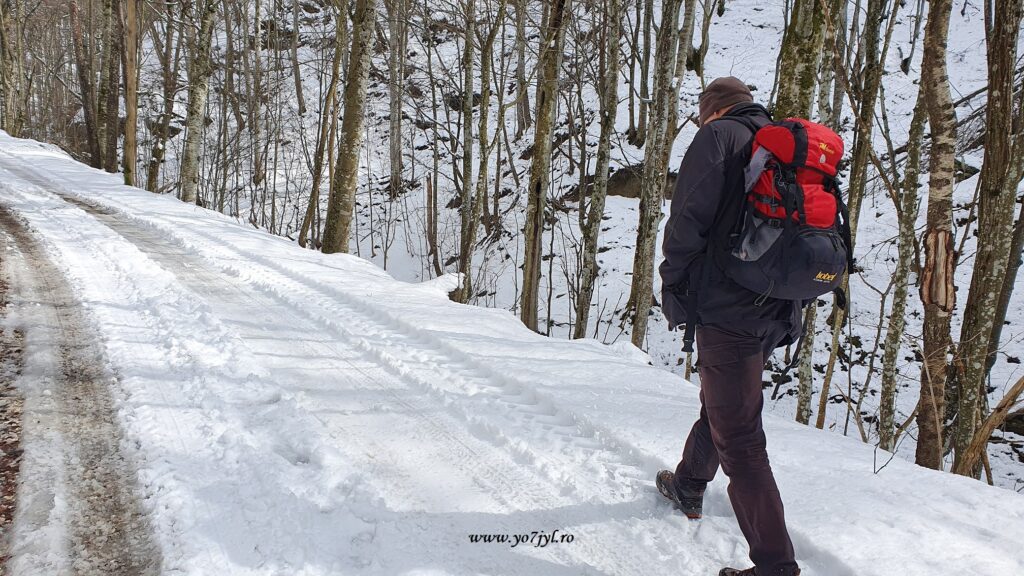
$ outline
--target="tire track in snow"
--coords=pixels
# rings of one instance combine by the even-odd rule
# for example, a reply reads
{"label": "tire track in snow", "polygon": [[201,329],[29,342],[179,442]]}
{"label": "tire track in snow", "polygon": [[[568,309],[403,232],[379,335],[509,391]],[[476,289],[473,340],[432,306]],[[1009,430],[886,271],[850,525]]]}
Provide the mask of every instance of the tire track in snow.
{"label": "tire track in snow", "polygon": [[[34,305],[41,316],[46,318],[54,356],[50,373],[44,376],[52,385],[56,410],[40,420],[55,421],[61,440],[62,460],[58,474],[63,480],[68,502],[67,534],[69,538],[70,573],[81,575],[137,576],[160,573],[161,558],[153,541],[148,521],[139,502],[133,469],[121,450],[121,432],[116,421],[109,387],[117,381],[106,371],[103,353],[68,284],[37,241],[7,208],[0,204],[0,226],[13,244],[11,266],[17,266],[25,284],[18,287],[24,305]],[[16,534],[45,527],[31,525],[34,519],[49,523],[52,519],[36,515],[15,526]],[[29,410],[37,405],[27,401],[25,421],[40,418]],[[42,342],[37,334],[27,337],[28,344]],[[21,490],[33,490],[22,485]]]}
{"label": "tire track in snow", "polygon": [[[503,452],[504,446],[480,440],[493,440],[486,435],[482,438],[466,428],[465,422],[455,418],[439,418],[433,408],[414,404],[397,395],[380,377],[368,373],[351,364],[348,369],[358,369],[397,403],[408,408],[408,412],[445,443],[451,452],[448,464],[479,484],[503,507],[513,510],[532,507],[544,526],[562,526],[566,520],[557,513],[571,502],[553,490],[549,479],[532,476],[514,454],[508,455]],[[213,274],[205,260],[184,251],[170,256],[161,252],[161,243],[166,243],[166,238],[153,234],[148,236],[145,228],[127,224],[113,213],[73,197],[59,194],[66,200],[91,214],[179,278],[185,286],[201,293],[214,282],[224,282],[222,274]],[[586,570],[586,574],[635,575],[650,574],[647,555],[627,547],[610,558],[601,543],[610,543],[617,534],[604,532],[604,526],[573,529],[577,537],[571,547],[549,547],[543,551],[570,567]],[[262,290],[257,286],[246,283],[254,291],[241,296],[257,310],[273,305],[275,312],[288,313],[293,302],[280,298],[279,292]],[[295,320],[308,326],[312,332],[324,328],[315,322],[317,316],[308,314],[299,315],[292,314]],[[410,374],[385,363],[382,368],[408,382]],[[436,393],[431,396],[449,414],[456,403],[437,397]],[[310,350],[342,358],[342,354],[327,343],[321,342],[325,350]],[[359,350],[380,362],[378,350],[357,346]],[[352,339],[352,333],[344,332],[340,336]],[[230,288],[237,291],[240,286],[231,283]]]}
{"label": "tire track in snow", "polygon": [[[343,337],[351,338],[354,344],[390,371],[406,380],[425,369],[402,358],[389,357],[388,350],[397,345],[412,344],[425,354],[418,355],[415,361],[435,367],[439,364],[479,370],[484,384],[469,391],[461,388],[468,381],[449,371],[434,375],[439,377],[415,383],[433,393],[470,428],[474,436],[505,450],[522,462],[540,465],[543,478],[553,484],[558,481],[537,457],[548,455],[531,450],[529,439],[515,437],[464,407],[482,393],[490,399],[483,404],[511,404],[513,423],[532,425],[531,420],[553,419],[540,425],[561,426],[575,449],[583,448],[627,456],[612,463],[638,468],[642,473],[632,478],[632,495],[645,499],[643,513],[656,527],[663,518],[650,518],[651,514],[662,514],[660,504],[642,470],[659,466],[661,461],[616,439],[613,434],[572,413],[556,407],[553,402],[513,377],[497,374],[471,357],[425,332],[356,297],[309,278],[300,283],[291,278],[297,272],[252,252],[231,249],[220,244],[221,240],[192,228],[191,232],[205,237],[204,247],[213,252],[230,252],[222,262],[208,253],[201,256],[211,265],[245,279],[247,283]],[[663,520],[675,524],[672,534],[649,534],[651,526],[630,530],[645,552],[638,552],[636,562],[627,562],[639,573],[649,572],[652,554],[663,564],[667,558],[680,558],[683,566],[691,566],[692,550],[679,548],[679,538],[687,533],[696,541],[708,545],[698,564],[715,565],[722,558],[736,556],[737,549],[744,548],[728,518],[706,518],[696,529],[669,516]],[[826,573],[837,576],[852,574],[849,570],[824,550],[811,546],[809,538],[802,538],[806,544],[800,547],[808,552],[810,573]],[[161,231],[185,248],[194,248],[196,240],[171,227],[166,228],[120,209],[100,207],[101,211],[126,217],[147,228]],[[324,317],[323,311],[342,314],[355,313],[364,319],[377,339],[367,339]],[[246,268],[253,261],[258,261],[283,283],[267,282],[264,275],[248,275]],[[289,288],[311,298],[323,309],[309,308],[305,300],[289,297]],[[33,174],[31,180],[49,190],[55,185],[51,178]],[[563,487],[570,484],[570,492],[581,493],[577,478],[563,478]],[[621,532],[606,531],[606,542],[622,542]],[[584,559],[605,556],[599,548],[584,554]],[[621,486],[620,478],[606,478],[608,486]],[[585,446],[579,443],[580,438],[596,441],[597,446]],[[61,196],[67,200],[78,199],[66,191]],[[626,516],[643,524],[634,511]],[[612,573],[632,573],[619,566]],[[232,260],[239,261],[240,268],[225,264]]]}
{"label": "tire track in snow", "polygon": [[[576,451],[583,453],[603,452],[609,455],[606,468],[620,467],[627,470],[604,478],[604,487],[614,490],[623,478],[628,479],[631,492],[623,498],[645,498],[661,504],[661,497],[653,488],[646,470],[656,470],[664,464],[659,459],[615,437],[614,433],[596,425],[580,415],[557,406],[553,400],[510,375],[498,373],[478,360],[375,305],[324,283],[308,278],[258,253],[234,248],[208,233],[193,228],[189,231],[206,239],[199,254],[220,252],[220,258],[207,257],[210,263],[261,288],[320,324],[349,339],[395,374],[412,381],[438,395],[440,400],[455,409],[477,436],[509,451],[522,463],[539,466],[539,472],[551,482],[571,485],[571,490],[595,499],[600,492],[588,494],[580,481],[581,473],[568,477],[553,476],[543,463],[551,458],[531,448],[531,439],[518,436],[515,431],[531,427],[534,413],[531,407],[540,406],[541,414],[549,417],[552,428],[561,427],[573,440]],[[800,542],[805,574],[827,574],[831,576],[855,576],[851,569],[830,551],[814,543],[813,537],[791,526],[790,531],[794,539]],[[723,556],[731,555],[730,547],[745,548],[746,544],[738,537],[731,515],[727,518],[704,517],[696,531],[710,528],[715,536],[697,535]],[[655,544],[662,557],[683,552],[678,543],[640,535],[639,539],[647,544]],[[650,571],[649,556],[636,549],[632,565],[641,575]],[[271,274],[246,274],[245,263],[260,263]],[[493,412],[484,417],[480,408],[494,403],[504,406],[508,410]],[[174,231],[162,230],[173,235],[184,245],[197,242]],[[155,229],[160,227],[120,210],[121,214]],[[419,366],[404,357],[393,354],[391,350],[398,350],[420,362]],[[506,426],[494,426],[494,421],[504,421]],[[314,302],[321,310],[306,308]],[[619,568],[612,573],[627,574]],[[480,395],[491,397],[481,401]]]}
{"label": "tire track in snow", "polygon": [[[431,390],[446,402],[461,407],[461,417],[485,439],[502,444],[520,462],[534,466],[565,490],[578,491],[585,497],[599,497],[627,486],[631,491],[618,495],[620,500],[638,496],[652,485],[651,475],[663,462],[616,438],[614,433],[557,404],[554,400],[511,375],[498,372],[480,361],[405,321],[398,319],[378,306],[309,278],[297,279],[296,273],[262,255],[219,244],[217,238],[197,230],[206,240],[204,250],[221,252],[224,256],[211,262],[242,277],[247,276],[244,267],[231,267],[230,262],[257,262],[267,269],[269,274],[249,274],[248,283],[262,286],[293,307],[302,310],[328,328],[354,341],[391,370]],[[535,450],[534,443],[545,434],[553,432],[567,439],[567,446],[556,455]],[[612,472],[596,486],[588,486],[579,480],[588,470],[595,473]],[[309,302],[313,302],[321,310],[308,310]],[[535,435],[537,427],[545,431],[540,438]],[[345,318],[343,323],[332,318]],[[571,475],[559,474],[571,470]]]}

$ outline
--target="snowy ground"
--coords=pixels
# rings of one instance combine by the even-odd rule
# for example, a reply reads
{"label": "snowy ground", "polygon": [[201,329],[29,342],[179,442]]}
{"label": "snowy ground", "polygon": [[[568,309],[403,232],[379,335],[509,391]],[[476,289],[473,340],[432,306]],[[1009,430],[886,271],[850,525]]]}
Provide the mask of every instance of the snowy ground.
{"label": "snowy ground", "polygon": [[[422,284],[400,283],[363,259],[309,252],[221,215],[119,185],[117,178],[72,162],[50,147],[0,135],[0,204],[20,218],[68,285],[83,319],[99,339],[117,430],[166,574],[714,574],[722,564],[746,565],[746,549],[726,498],[724,477],[711,485],[705,520],[688,522],[663,502],[650,483],[656,469],[673,465],[698,407],[696,388],[673,374],[648,366],[643,355],[626,346],[543,338],[527,330],[507,311],[457,305],[447,300],[448,276]],[[975,574],[998,576],[1024,573],[1024,496],[956,476],[924,470],[857,441],[768,417],[769,448],[782,490],[799,560],[810,576]],[[37,418],[26,414],[24,442],[43,484],[23,482],[18,498],[43,506],[16,518],[11,565],[16,574],[63,574],[69,571],[69,554],[37,543],[68,540],[72,513],[84,508],[59,472],[64,467],[52,447],[75,440],[68,429],[40,437]],[[33,301],[12,298],[6,327],[25,330],[27,343],[37,341]],[[472,534],[533,534],[556,535],[545,547],[539,537],[523,544],[470,542]],[[27,370],[16,383],[28,395],[39,386]],[[5,274],[19,260],[4,253]],[[39,491],[53,491],[48,510]]]}
{"label": "snowy ground", "polygon": [[[435,275],[427,255],[425,181],[434,170],[432,120],[439,123],[441,140],[438,172],[440,261],[452,272],[458,250],[460,210],[447,207],[456,194],[451,169],[462,164],[457,142],[462,113],[442,103],[435,112],[427,95],[432,84],[443,102],[445,94],[459,92],[462,51],[457,26],[444,35],[423,35],[423,27],[464,17],[436,4],[427,21],[415,15],[410,41],[408,86],[417,85],[421,96],[404,95],[404,113],[421,123],[404,122],[405,176],[415,184],[395,201],[388,200],[389,130],[386,53],[375,53],[367,107],[366,146],[362,153],[352,251],[404,281],[417,282]],[[839,339],[843,354],[857,362],[838,361],[825,414],[826,429],[860,439],[860,418],[865,443],[876,444],[881,374],[880,343],[884,338],[892,300],[889,286],[895,266],[897,215],[880,180],[871,178],[862,210],[856,255],[864,271],[852,279],[849,330]],[[736,75],[755,87],[755,100],[769,103],[787,3],[780,0],[732,0],[712,20],[704,79],[689,71],[682,79],[680,109],[683,117],[694,114],[702,82],[724,75]],[[501,190],[502,234],[481,240],[473,257],[477,305],[517,312],[521,280],[523,192],[531,161],[521,156],[534,140],[530,130],[500,149],[501,167],[492,164],[488,189]],[[600,240],[599,275],[591,310],[590,333],[605,342],[629,341],[630,327],[620,317],[629,295],[638,216],[637,199],[609,197]],[[269,78],[267,91],[283,115],[279,169],[270,173],[268,190],[278,198],[276,232],[295,239],[311,186],[307,160],[317,129],[317,114],[299,116],[289,73]],[[922,52],[915,3],[897,3],[895,28],[884,67],[882,96],[874,139],[875,150],[888,167],[888,148],[881,133],[889,133],[894,149],[905,144],[916,99]],[[578,203],[568,201],[552,212],[555,222],[544,237],[545,267],[542,274],[539,316],[552,337],[568,338],[575,318],[574,287],[580,237]],[[951,16],[948,55],[951,87],[955,100],[986,85],[983,3],[965,1]],[[301,73],[311,110],[323,102],[326,82],[322,75],[333,45],[333,25],[326,10],[302,21]],[[916,352],[920,347],[922,312],[918,297],[911,296],[906,313],[907,327],[898,356],[896,421],[908,420],[917,405],[921,368]],[[975,251],[970,204],[978,182],[977,175],[956,186],[954,215],[956,244],[962,250],[956,273],[960,308],[953,316],[953,337],[957,340]],[[1019,361],[1024,344],[1024,308],[1015,301],[1008,314],[999,355],[991,373],[989,403],[994,406],[1024,370]],[[1024,437],[997,431],[1007,443],[990,447],[995,485],[1024,492]],[[595,53],[588,27],[600,25],[586,3],[575,3],[580,30],[567,34],[563,77],[569,85],[588,69],[576,61]],[[656,365],[680,373],[681,333],[669,331],[656,306],[644,347]],[[644,150],[628,143],[628,90],[635,90],[623,68],[617,129],[611,150],[613,169],[642,162]],[[251,133],[228,116],[226,136],[208,128],[202,166],[205,182],[219,182],[220,139],[248,143]],[[583,176],[567,159],[579,155],[574,137],[561,145],[553,160],[552,198],[568,193]],[[814,419],[831,341],[827,319],[830,301],[816,318]],[[155,57],[142,63],[142,94],[151,94],[150,118],[162,109],[162,74]],[[792,378],[765,409],[792,420],[796,411],[796,381]],[[590,154],[595,152],[599,126],[594,120],[598,100],[590,84],[582,87]],[[509,26],[499,38],[495,65],[512,75],[514,27]],[[229,190],[252,190],[251,162],[242,161],[228,171]],[[170,140],[163,176],[173,189],[183,134]],[[697,128],[686,123],[675,141],[670,164],[675,170]],[[897,457],[913,461],[917,430],[912,418],[898,445]],[[499,133],[498,97],[512,98],[507,90],[493,94],[488,133]],[[956,111],[961,120],[984,106],[984,95],[965,101]],[[843,111],[843,136],[850,150],[854,124],[848,101]],[[252,52],[271,71],[282,54],[264,50]],[[568,134],[569,103],[560,103],[558,134]],[[923,231],[927,174],[922,179],[918,232]],[[981,153],[973,149],[959,158],[970,166],[981,167]],[[542,3],[527,3],[536,9],[526,32],[532,39]],[[837,389],[864,402],[853,410],[837,393]],[[251,214],[245,192],[237,209],[244,219]],[[226,38],[218,31],[215,54],[223,58]],[[515,133],[515,116],[510,109],[504,120],[507,131]],[[850,17],[863,17],[863,4],[849,3]],[[210,105],[212,125],[220,126],[219,105]],[[290,27],[290,5],[284,1],[281,22]],[[427,53],[433,54],[435,77],[428,77]],[[185,91],[180,91],[176,110],[183,115]],[[527,70],[535,68],[532,48],[527,50]],[[905,57],[911,57],[908,74],[899,69]],[[329,197],[322,183],[321,209]],[[592,157],[581,172],[593,173]],[[143,129],[143,150],[152,145]],[[1020,279],[1015,294],[1024,293],[1024,279]]]}

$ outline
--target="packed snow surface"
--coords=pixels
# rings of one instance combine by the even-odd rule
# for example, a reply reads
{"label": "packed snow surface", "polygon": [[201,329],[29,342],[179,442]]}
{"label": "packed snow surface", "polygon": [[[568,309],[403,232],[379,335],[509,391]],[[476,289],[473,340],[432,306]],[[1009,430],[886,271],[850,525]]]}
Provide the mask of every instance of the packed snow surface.
{"label": "packed snow surface", "polygon": [[[349,255],[320,255],[211,211],[119,184],[119,178],[78,164],[51,147],[0,134],[0,203],[18,214],[49,252],[102,341],[117,417],[167,574],[334,574],[711,575],[724,565],[748,566],[747,549],[728,502],[724,475],[710,486],[704,520],[689,522],[658,496],[651,479],[659,468],[673,467],[699,407],[696,385],[647,364],[645,355],[627,345],[551,339],[532,333],[507,311],[459,305],[446,299],[453,277],[414,285],[396,281],[373,264]],[[769,450],[805,576],[1024,575],[1024,496],[968,479],[923,469],[858,441],[767,416]],[[23,516],[11,549],[24,574],[56,574],[61,558],[32,545],[34,533],[60,534],[61,513],[53,513],[31,526]],[[26,435],[26,449],[45,456],[45,443],[60,440]],[[69,505],[55,477],[58,511]],[[508,535],[507,542],[484,541],[483,535]],[[30,313],[14,307],[12,324]]]}

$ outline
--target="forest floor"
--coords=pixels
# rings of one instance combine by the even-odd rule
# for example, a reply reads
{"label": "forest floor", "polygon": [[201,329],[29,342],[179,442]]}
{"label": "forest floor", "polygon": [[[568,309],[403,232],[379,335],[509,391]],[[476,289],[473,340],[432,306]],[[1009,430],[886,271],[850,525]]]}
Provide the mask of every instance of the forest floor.
{"label": "forest floor", "polygon": [[[735,523],[722,475],[708,489],[705,519],[690,523],[658,496],[651,480],[658,469],[672,466],[699,407],[697,388],[674,374],[649,366],[647,356],[626,344],[549,339],[529,331],[506,311],[457,305],[445,297],[456,281],[447,276],[421,284],[400,283],[364,259],[309,251],[218,214],[118,184],[118,178],[75,163],[54,148],[0,134],[0,250],[9,291],[4,333],[22,333],[24,353],[12,388],[25,399],[18,503],[8,540],[11,574],[609,574],[715,574],[722,565],[748,566],[746,545]],[[801,565],[808,576],[976,574],[992,576],[1024,572],[1024,496],[944,473],[922,469],[862,443],[767,416],[769,447]]]}

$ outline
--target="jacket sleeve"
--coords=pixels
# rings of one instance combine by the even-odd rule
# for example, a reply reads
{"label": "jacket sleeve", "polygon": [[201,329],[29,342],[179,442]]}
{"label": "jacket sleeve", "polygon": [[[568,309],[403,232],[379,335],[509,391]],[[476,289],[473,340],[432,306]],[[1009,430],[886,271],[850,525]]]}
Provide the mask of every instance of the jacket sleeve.
{"label": "jacket sleeve", "polygon": [[693,265],[706,248],[708,234],[719,206],[725,184],[725,159],[713,121],[699,130],[684,156],[677,178],[663,240],[663,250],[664,260],[659,268],[662,279],[663,290],[674,291],[688,279]]}

